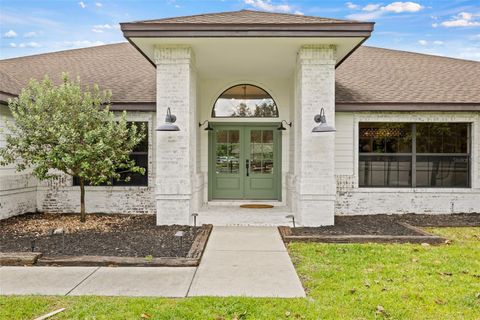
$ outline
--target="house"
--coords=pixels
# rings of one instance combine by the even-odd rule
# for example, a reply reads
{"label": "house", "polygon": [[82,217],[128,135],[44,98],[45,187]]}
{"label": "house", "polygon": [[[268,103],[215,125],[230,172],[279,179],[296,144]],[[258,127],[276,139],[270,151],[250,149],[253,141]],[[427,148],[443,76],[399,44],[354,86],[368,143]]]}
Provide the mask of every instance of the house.
{"label": "house", "polygon": [[[373,31],[374,23],[243,10],[239,11],[124,23],[120,27],[128,42],[17,58],[0,61],[0,109],[2,122],[11,117],[5,103],[17,94],[30,78],[41,78],[46,74],[58,82],[62,71],[113,91],[113,111],[127,110],[130,121],[148,123],[148,143],[132,157],[148,170],[145,177],[136,176],[131,182],[87,188],[87,212],[156,213],[158,224],[190,224],[194,212],[202,223],[227,224],[286,224],[289,220],[284,216],[293,214],[300,225],[313,226],[334,224],[334,215],[418,213],[442,214],[480,211],[480,63],[456,59],[363,46]],[[17,173],[10,167],[0,168],[0,218],[31,211],[69,212],[78,211],[78,188],[70,177],[64,177],[48,182],[39,182],[27,172]],[[273,209],[257,210],[239,209],[239,204],[258,202],[275,205]]]}

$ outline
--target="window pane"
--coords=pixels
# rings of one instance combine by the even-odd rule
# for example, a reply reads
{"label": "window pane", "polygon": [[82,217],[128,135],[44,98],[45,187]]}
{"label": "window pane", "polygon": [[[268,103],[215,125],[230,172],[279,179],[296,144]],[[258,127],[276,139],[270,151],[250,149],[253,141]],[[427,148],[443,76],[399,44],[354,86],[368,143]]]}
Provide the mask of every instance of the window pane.
{"label": "window pane", "polygon": [[411,186],[411,173],[412,171],[411,156],[360,156],[359,167],[359,186],[364,187],[406,187]]}
{"label": "window pane", "polygon": [[216,133],[216,173],[233,174],[239,174],[239,159],[240,153],[239,134],[239,130],[218,130]]}
{"label": "window pane", "polygon": [[[135,147],[130,155],[130,159],[134,160],[136,165],[145,169],[145,174],[143,175],[136,173],[130,173],[126,172],[121,174],[121,180],[117,181],[113,179],[110,180],[110,184],[106,182],[100,185],[103,186],[147,186],[148,184],[148,122],[134,122],[140,129],[143,124],[145,128],[145,138]],[[73,180],[73,185],[77,187],[80,183],[79,179],[75,177]],[[124,181],[127,176],[131,177],[129,182]],[[130,126],[133,122],[127,122],[127,126]],[[87,181],[86,185],[90,184]]]}
{"label": "window pane", "polygon": [[[130,158],[134,160],[137,166],[145,168],[145,174],[143,175],[136,173],[131,173],[127,172],[125,173],[121,173],[121,177],[119,181],[113,181],[113,186],[144,186],[148,185],[148,155],[140,154],[142,155],[131,155]],[[126,177],[130,177],[130,181],[125,181]]]}
{"label": "window pane", "polygon": [[278,117],[278,112],[277,107],[272,97],[264,90],[256,86],[246,84],[242,84],[230,88],[221,94],[215,103],[212,113],[212,117]]}
{"label": "window pane", "polygon": [[416,183],[417,187],[469,187],[470,184],[469,179],[469,156],[417,156],[417,160]]}
{"label": "window pane", "polygon": [[416,136],[417,140],[417,153],[469,153],[468,147],[469,143],[468,139],[469,123],[418,123],[417,126]]}
{"label": "window pane", "polygon": [[[133,152],[148,152],[148,122],[134,122],[139,130],[140,130],[143,125],[145,129],[145,137],[138,145],[134,147]],[[127,125],[129,125],[133,122],[128,122]]]}
{"label": "window pane", "polygon": [[412,142],[411,129],[412,125],[408,123],[370,123],[359,123],[359,153],[410,153],[411,151]]}

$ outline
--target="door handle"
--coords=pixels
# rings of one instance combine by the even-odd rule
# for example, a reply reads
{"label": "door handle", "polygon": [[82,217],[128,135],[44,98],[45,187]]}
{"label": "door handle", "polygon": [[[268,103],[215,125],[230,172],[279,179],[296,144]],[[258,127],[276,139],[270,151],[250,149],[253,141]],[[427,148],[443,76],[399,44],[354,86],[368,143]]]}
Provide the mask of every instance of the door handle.
{"label": "door handle", "polygon": [[246,175],[248,178],[249,174],[249,166],[250,168],[249,163],[249,159],[246,159]]}

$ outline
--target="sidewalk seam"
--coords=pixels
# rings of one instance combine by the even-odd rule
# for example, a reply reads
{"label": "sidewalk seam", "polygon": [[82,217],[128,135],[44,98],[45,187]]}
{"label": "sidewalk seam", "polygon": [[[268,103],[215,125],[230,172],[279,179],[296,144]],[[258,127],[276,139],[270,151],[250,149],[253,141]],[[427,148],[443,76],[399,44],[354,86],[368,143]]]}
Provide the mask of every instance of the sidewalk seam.
{"label": "sidewalk seam", "polygon": [[64,295],[67,296],[74,290],[78,287],[84,282],[97,271],[102,267],[98,267],[95,269],[82,280],[77,284],[70,290]]}

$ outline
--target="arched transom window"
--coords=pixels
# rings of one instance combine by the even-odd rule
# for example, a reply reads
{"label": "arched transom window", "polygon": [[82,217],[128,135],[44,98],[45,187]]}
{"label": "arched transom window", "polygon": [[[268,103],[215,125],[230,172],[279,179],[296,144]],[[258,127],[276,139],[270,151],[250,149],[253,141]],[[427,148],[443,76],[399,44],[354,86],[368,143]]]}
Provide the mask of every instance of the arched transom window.
{"label": "arched transom window", "polygon": [[275,102],[271,96],[266,91],[259,87],[248,84],[240,84],[232,87],[223,92],[215,102],[212,112],[212,117],[278,117],[278,110]]}

